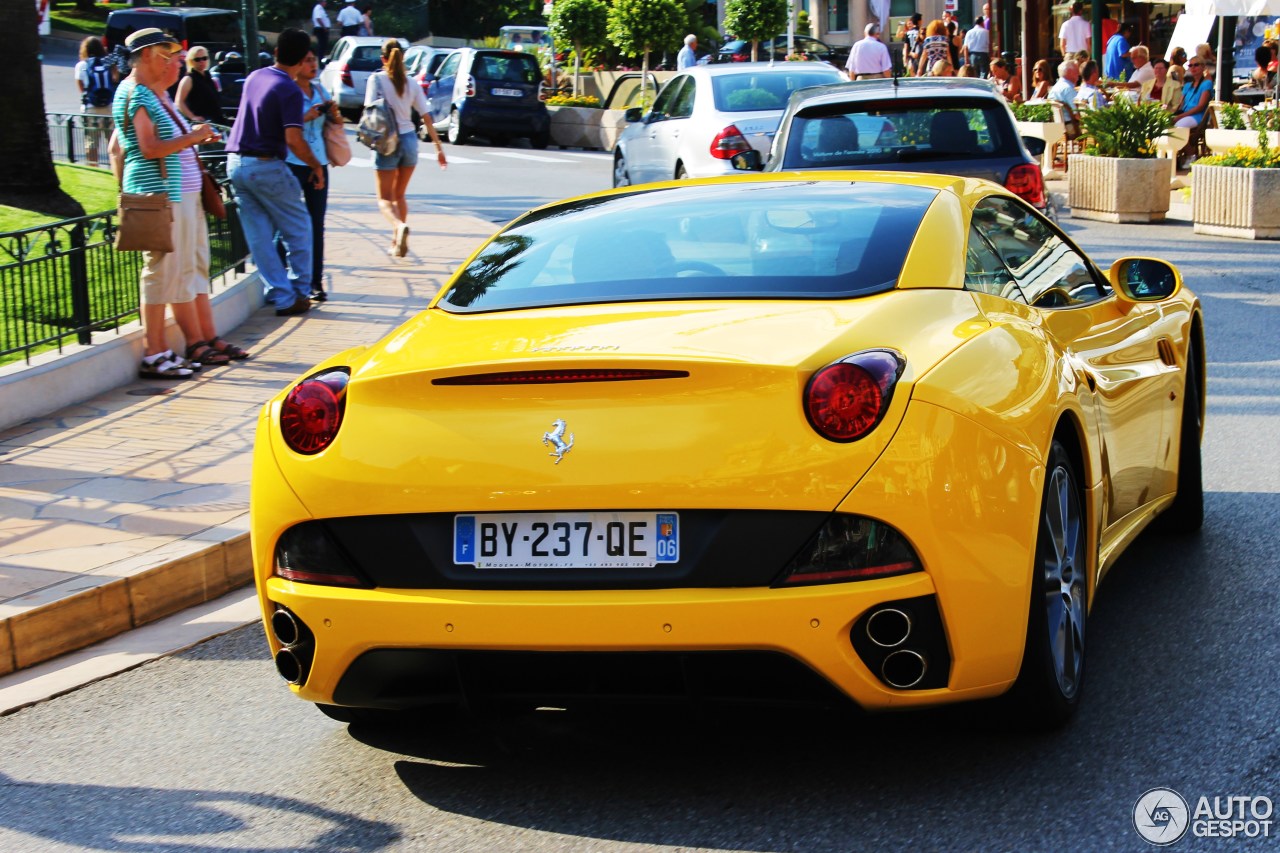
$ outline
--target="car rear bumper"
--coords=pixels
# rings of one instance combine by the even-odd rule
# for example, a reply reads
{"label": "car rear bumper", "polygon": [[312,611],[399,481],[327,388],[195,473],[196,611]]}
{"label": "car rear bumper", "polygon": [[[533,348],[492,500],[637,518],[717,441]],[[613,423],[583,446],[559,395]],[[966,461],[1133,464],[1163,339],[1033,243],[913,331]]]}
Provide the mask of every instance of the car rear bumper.
{"label": "car rear bumper", "polygon": [[[459,670],[458,655],[475,652],[658,655],[668,661],[685,654],[734,651],[780,653],[865,709],[903,708],[995,696],[1007,689],[1017,674],[1024,645],[1041,470],[1026,452],[971,420],[934,405],[912,403],[893,443],[836,510],[879,518],[903,532],[921,557],[925,571],[879,579],[791,588],[764,587],[627,589],[355,589],[295,582],[271,575],[276,541],[283,531],[309,516],[279,476],[269,451],[255,456],[254,555],[259,594],[266,622],[282,607],[307,628],[296,653],[306,660],[293,691],[311,702],[392,707],[447,698],[448,690],[422,687],[426,682],[403,674],[420,666],[422,675]],[[938,686],[895,689],[884,678],[885,650],[866,649],[866,620],[879,609],[920,607],[913,619],[923,627],[902,646],[920,652],[931,672],[944,674]],[[481,665],[519,672],[513,656]],[[270,651],[277,656],[286,645],[268,628]],[[512,691],[500,684],[487,686],[497,695]],[[938,445],[929,453],[921,452],[927,441]]]}
{"label": "car rear bumper", "polygon": [[458,110],[462,126],[469,132],[481,132],[486,131],[525,136],[545,134],[549,132],[550,119],[545,107],[529,107],[525,106],[507,107],[478,103],[472,100],[465,100]]}

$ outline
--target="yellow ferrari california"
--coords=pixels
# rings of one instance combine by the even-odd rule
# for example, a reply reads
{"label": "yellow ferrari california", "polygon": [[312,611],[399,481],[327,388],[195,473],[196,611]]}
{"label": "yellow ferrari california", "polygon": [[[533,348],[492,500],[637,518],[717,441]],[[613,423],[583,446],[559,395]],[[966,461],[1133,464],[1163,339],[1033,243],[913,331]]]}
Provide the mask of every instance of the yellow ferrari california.
{"label": "yellow ferrari california", "polygon": [[331,357],[272,400],[260,415],[253,475],[252,542],[258,591],[276,668],[294,692],[336,718],[507,702],[561,706],[611,700],[823,701],[890,710],[1001,696],[1032,727],[1063,723],[1081,701],[1090,608],[1100,584],[1125,547],[1154,520],[1183,533],[1202,524],[1200,445],[1205,400],[1202,308],[1175,268],[1155,258],[1125,257],[1105,271],[1023,200],[988,182],[937,175],[843,172],[770,175],[650,185],[570,199],[524,214],[479,248],[421,313],[378,343]]}

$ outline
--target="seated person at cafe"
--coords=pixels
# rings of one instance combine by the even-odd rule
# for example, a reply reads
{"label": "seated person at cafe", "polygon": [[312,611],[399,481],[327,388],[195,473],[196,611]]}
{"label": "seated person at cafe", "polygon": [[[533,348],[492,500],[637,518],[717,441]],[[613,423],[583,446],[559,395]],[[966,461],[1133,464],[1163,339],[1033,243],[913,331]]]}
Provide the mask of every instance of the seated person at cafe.
{"label": "seated person at cafe", "polygon": [[1065,114],[1071,119],[1075,119],[1076,114],[1075,100],[1077,96],[1076,83],[1079,79],[1080,73],[1078,65],[1073,60],[1064,60],[1058,67],[1059,78],[1049,90],[1048,99],[1063,104]]}
{"label": "seated person at cafe", "polygon": [[1100,76],[1098,63],[1090,59],[1080,70],[1081,81],[1075,100],[1077,105],[1082,105],[1090,109],[1100,109],[1111,105],[1099,86]]}
{"label": "seated person at cafe", "polygon": [[1205,76],[1204,60],[1198,56],[1193,56],[1187,63],[1187,78],[1183,85],[1182,111],[1174,115],[1175,126],[1180,127],[1194,128],[1199,126],[1203,120],[1213,92],[1213,82]]}
{"label": "seated person at cafe", "polygon": [[1154,74],[1154,78],[1146,96],[1149,100],[1160,102],[1168,112],[1174,113],[1180,111],[1182,96],[1182,84],[1181,80],[1182,72],[1180,68],[1175,72],[1164,58],[1157,58],[1151,65]]}
{"label": "seated person at cafe", "polygon": [[1255,61],[1257,66],[1251,74],[1250,79],[1253,86],[1263,89],[1273,89],[1276,84],[1277,72],[1273,52],[1267,42],[1255,50]]}
{"label": "seated person at cafe", "polygon": [[1133,72],[1127,76],[1126,82],[1115,84],[1116,88],[1138,91],[1140,101],[1149,98],[1155,79],[1155,72],[1150,61],[1149,49],[1145,46],[1139,45],[1131,47],[1130,54],[1133,64]]}
{"label": "seated person at cafe", "polygon": [[1010,103],[1021,103],[1023,99],[1020,79],[1010,73],[1009,64],[1001,57],[990,63],[990,71],[992,79],[996,81],[1000,94]]}

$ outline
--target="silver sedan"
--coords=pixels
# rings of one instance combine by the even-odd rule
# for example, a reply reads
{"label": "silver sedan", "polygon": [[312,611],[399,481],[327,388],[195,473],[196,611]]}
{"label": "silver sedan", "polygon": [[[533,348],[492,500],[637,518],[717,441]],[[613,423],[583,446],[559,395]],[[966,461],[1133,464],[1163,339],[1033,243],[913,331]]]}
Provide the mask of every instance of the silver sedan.
{"label": "silver sedan", "polygon": [[627,111],[628,123],[615,148],[613,180],[614,187],[658,181],[733,174],[732,155],[752,147],[765,155],[793,90],[842,82],[844,76],[832,65],[816,62],[775,62],[693,67],[671,78],[659,92],[651,110],[645,114],[638,108]]}

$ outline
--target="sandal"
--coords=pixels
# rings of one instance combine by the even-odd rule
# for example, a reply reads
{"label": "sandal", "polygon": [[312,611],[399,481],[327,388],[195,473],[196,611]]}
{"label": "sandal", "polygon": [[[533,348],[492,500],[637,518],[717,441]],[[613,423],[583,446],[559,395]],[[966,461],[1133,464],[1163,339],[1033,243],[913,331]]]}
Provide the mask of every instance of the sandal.
{"label": "sandal", "polygon": [[[209,341],[208,345],[218,353],[224,354],[232,360],[244,360],[250,358],[250,353],[239,346],[229,343],[220,337],[216,337]],[[314,293],[311,299],[316,299]],[[319,299],[316,301],[323,301],[323,299]]]}
{"label": "sandal", "polygon": [[145,356],[142,360],[138,372],[139,378],[170,379],[183,379],[192,376],[193,371],[185,366],[172,351],[168,350],[151,356]]}
{"label": "sandal", "polygon": [[217,351],[208,342],[198,341],[187,347],[186,358],[193,363],[198,363],[202,365],[217,366],[228,364],[231,360],[230,355]]}

